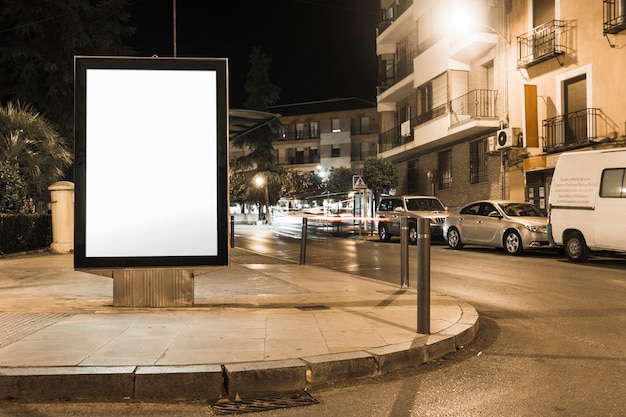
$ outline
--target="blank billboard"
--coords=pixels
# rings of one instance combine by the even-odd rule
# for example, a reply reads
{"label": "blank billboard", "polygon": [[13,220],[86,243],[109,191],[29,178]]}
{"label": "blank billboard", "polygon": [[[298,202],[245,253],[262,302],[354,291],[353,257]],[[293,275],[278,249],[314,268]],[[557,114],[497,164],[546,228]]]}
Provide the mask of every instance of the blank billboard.
{"label": "blank billboard", "polygon": [[228,264],[228,135],[227,60],[221,59],[75,57],[75,125],[76,147],[75,176],[76,185],[75,268],[142,267],[190,267]]}

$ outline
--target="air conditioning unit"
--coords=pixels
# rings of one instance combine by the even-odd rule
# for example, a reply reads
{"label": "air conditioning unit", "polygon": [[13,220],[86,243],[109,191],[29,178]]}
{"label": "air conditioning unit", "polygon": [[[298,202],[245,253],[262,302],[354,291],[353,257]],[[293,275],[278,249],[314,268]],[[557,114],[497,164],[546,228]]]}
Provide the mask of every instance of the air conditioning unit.
{"label": "air conditioning unit", "polygon": [[521,128],[506,128],[498,131],[497,134],[497,143],[496,148],[497,150],[515,147],[523,147],[523,134]]}
{"label": "air conditioning unit", "polygon": [[497,137],[495,136],[491,136],[487,137],[487,152],[490,153],[495,153],[497,150]]}

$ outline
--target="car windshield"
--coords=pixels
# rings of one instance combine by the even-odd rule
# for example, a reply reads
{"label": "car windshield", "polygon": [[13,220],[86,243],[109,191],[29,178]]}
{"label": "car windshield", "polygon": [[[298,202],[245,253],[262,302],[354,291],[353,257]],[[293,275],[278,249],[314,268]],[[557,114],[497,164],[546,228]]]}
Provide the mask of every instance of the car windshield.
{"label": "car windshield", "polygon": [[432,198],[412,198],[410,199],[406,199],[406,204],[407,210],[412,211],[446,211],[442,205],[439,200]]}
{"label": "car windshield", "polygon": [[547,213],[540,208],[536,206],[531,204],[515,203],[510,203],[508,204],[502,204],[501,206],[504,212],[509,216],[518,216],[523,217],[527,216],[540,217],[546,217]]}

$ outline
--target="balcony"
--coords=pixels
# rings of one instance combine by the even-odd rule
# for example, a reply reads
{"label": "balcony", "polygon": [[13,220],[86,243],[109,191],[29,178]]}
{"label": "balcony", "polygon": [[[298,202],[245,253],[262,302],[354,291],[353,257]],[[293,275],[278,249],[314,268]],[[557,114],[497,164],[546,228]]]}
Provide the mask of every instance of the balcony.
{"label": "balcony", "polygon": [[594,108],[588,108],[582,110],[543,120],[543,132],[545,140],[544,147],[544,152],[551,153],[584,147],[610,140],[616,137],[617,127],[600,109]]}
{"label": "balcony", "polygon": [[392,70],[386,72],[379,80],[377,88],[377,96],[383,93],[388,89],[392,87],[397,83],[412,74],[414,70],[413,63],[416,53],[415,49],[411,49],[404,54],[397,55],[393,63],[391,62]]}
{"label": "balcony", "polygon": [[550,59],[556,57],[557,59],[565,53],[565,47],[563,43],[565,36],[566,21],[553,20],[535,28],[529,32],[517,38],[518,46],[518,56],[517,65],[518,69],[525,68],[535,65]]}
{"label": "balcony", "polygon": [[451,127],[471,119],[486,118],[496,118],[496,108],[497,90],[476,89],[478,90],[473,90],[466,94],[450,101],[450,123]]}
{"label": "balcony", "polygon": [[397,126],[389,130],[380,134],[379,141],[379,153],[384,152],[405,144],[409,143],[413,141],[413,133],[412,128],[409,134],[401,135],[401,126]]}
{"label": "balcony", "polygon": [[377,36],[379,36],[400,16],[413,4],[413,0],[401,0],[394,2],[394,4],[388,8],[381,10],[381,21],[377,28]]}
{"label": "balcony", "polygon": [[603,0],[603,34],[616,34],[626,29],[626,7],[624,4],[623,0]]}
{"label": "balcony", "polygon": [[[477,89],[421,114],[410,119],[410,129],[403,129],[399,126],[381,134],[379,142],[380,147],[379,152],[384,152],[411,143],[412,146],[405,146],[406,151],[413,148],[414,152],[419,147],[429,148],[437,144],[444,145],[465,137],[475,136],[498,128],[499,120],[496,113],[497,95],[497,90]],[[419,137],[419,141],[414,141],[415,134]],[[449,118],[441,118],[447,114]]]}

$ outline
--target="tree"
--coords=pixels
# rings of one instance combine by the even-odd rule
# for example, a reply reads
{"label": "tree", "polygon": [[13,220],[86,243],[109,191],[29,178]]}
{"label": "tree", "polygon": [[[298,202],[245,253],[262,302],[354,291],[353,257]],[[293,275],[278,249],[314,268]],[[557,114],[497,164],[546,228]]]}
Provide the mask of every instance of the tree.
{"label": "tree", "polygon": [[[268,213],[270,204],[274,204],[278,201],[281,184],[281,170],[276,161],[273,145],[273,139],[276,133],[276,124],[269,124],[246,134],[236,137],[233,141],[233,145],[250,151],[236,160],[235,170],[253,170],[256,175],[260,175],[264,180],[263,191],[263,202]],[[247,97],[244,105],[249,110],[266,111],[268,107],[278,101],[280,89],[269,81],[269,66],[271,59],[261,52],[260,47],[254,47],[250,55],[248,62],[250,66],[245,86]],[[251,195],[256,194],[255,190],[250,190]]]}
{"label": "tree", "polygon": [[[248,110],[267,111],[268,106],[278,102],[280,89],[269,81],[269,66],[271,59],[261,52],[260,47],[254,47],[250,55],[248,62],[250,66],[245,87],[247,97],[244,105]],[[276,172],[278,165],[276,164],[273,145],[273,139],[275,135],[275,125],[269,124],[246,134],[236,137],[233,141],[233,145],[242,149],[249,149],[249,153],[237,159],[236,164],[241,169],[255,168],[260,171],[271,171]]]}
{"label": "tree", "polygon": [[291,169],[284,169],[281,176],[282,180],[282,185],[280,191],[280,198],[297,199],[305,199],[319,196],[322,190],[322,180],[315,172],[304,173]]}
{"label": "tree", "polygon": [[352,191],[353,187],[353,175],[352,171],[348,168],[344,167],[337,167],[330,171],[326,185],[328,192],[333,193],[341,193],[348,192]]}
{"label": "tree", "polygon": [[73,61],[75,55],[135,55],[133,50],[122,45],[122,39],[134,34],[134,28],[125,25],[131,16],[125,11],[131,0],[85,0],[43,1],[3,0],[0,9],[0,53],[0,100],[4,103],[17,100],[30,103],[58,126],[62,136],[70,139],[73,135]]}
{"label": "tree", "polygon": [[30,213],[27,195],[27,187],[25,182],[21,177],[17,169],[10,165],[0,162],[0,213],[9,214]]}
{"label": "tree", "polygon": [[370,157],[365,160],[363,174],[364,179],[368,186],[374,193],[374,207],[376,207],[381,193],[386,192],[397,186],[398,178],[396,167],[389,161],[383,158]]}
{"label": "tree", "polygon": [[72,155],[65,141],[58,132],[57,128],[38,113],[33,106],[8,103],[6,106],[0,106],[0,161],[15,168],[26,184],[28,197],[38,202],[47,200],[48,186],[62,178],[65,170],[72,162]]}

